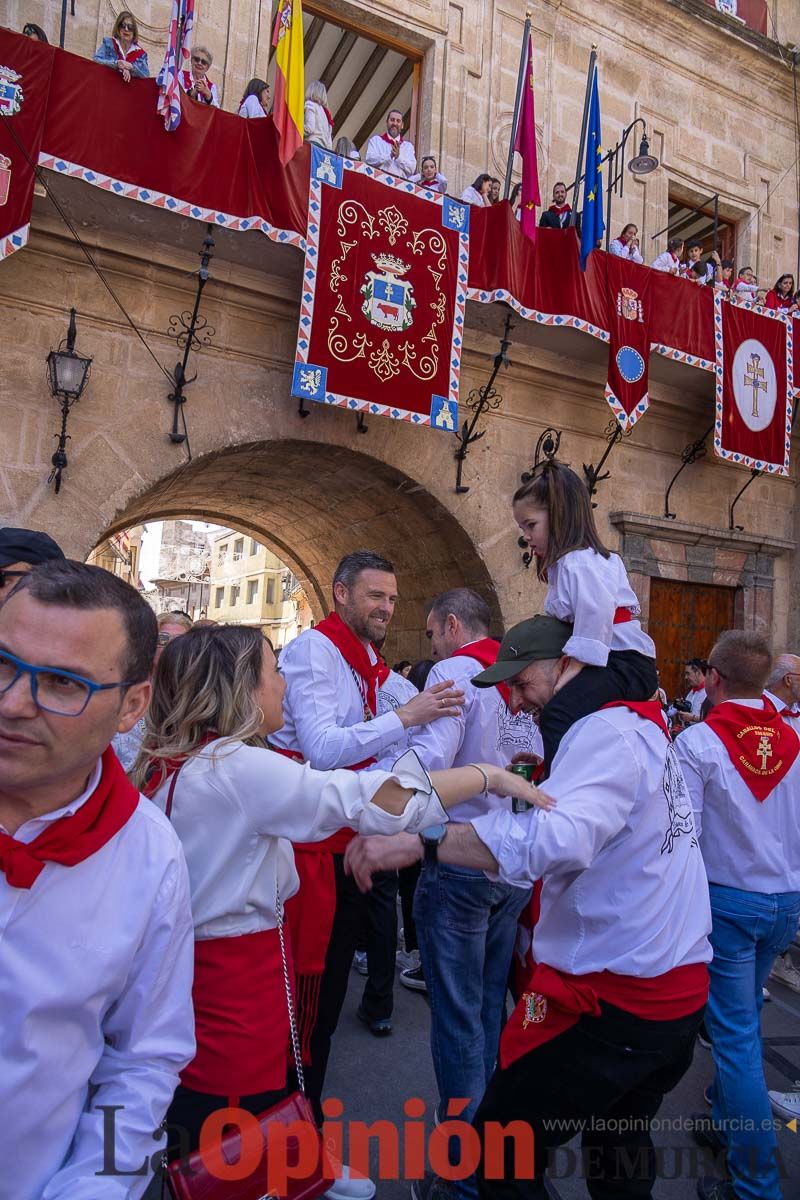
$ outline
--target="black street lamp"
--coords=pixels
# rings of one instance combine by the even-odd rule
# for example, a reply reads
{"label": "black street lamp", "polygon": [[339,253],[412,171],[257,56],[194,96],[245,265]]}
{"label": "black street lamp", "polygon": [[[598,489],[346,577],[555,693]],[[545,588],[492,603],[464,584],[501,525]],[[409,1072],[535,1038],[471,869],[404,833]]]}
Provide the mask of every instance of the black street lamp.
{"label": "black street lamp", "polygon": [[603,160],[609,164],[606,186],[607,207],[605,247],[607,251],[610,243],[612,194],[623,195],[625,175],[625,149],[628,138],[638,124],[642,124],[642,134],[638,156],[634,156],[627,165],[629,171],[637,177],[651,173],[660,166],[658,158],[651,154],[644,118],[638,117],[623,130],[619,142],[609,151]]}
{"label": "black street lamp", "polygon": [[58,350],[51,350],[47,357],[48,381],[52,395],[61,405],[61,429],[59,434],[55,435],[58,439],[58,447],[51,460],[53,469],[48,478],[48,483],[55,481],[55,494],[60,492],[62,472],[67,466],[66,443],[70,436],[66,432],[68,418],[72,405],[80,399],[90,374],[92,359],[80,356],[75,352],[76,326],[76,309],[71,307],[67,338],[59,344]]}

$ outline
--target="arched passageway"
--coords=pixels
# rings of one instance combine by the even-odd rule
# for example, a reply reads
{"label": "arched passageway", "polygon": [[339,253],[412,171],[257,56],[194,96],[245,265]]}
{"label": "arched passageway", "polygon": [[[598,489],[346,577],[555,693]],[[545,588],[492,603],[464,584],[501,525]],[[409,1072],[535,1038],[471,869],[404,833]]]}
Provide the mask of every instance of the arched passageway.
{"label": "arched passageway", "polygon": [[305,590],[317,620],[330,608],[330,581],[337,562],[345,554],[359,548],[373,548],[395,562],[401,598],[386,646],[387,657],[422,657],[426,654],[424,633],[427,603],[434,594],[451,587],[471,586],[483,594],[492,607],[496,630],[501,628],[500,607],[492,580],[472,541],[455,518],[426,489],[404,473],[366,454],[326,444],[284,440],[241,444],[199,458],[146,488],[118,514],[104,536],[129,526],[150,520],[190,517],[227,525],[255,535],[292,569]]}

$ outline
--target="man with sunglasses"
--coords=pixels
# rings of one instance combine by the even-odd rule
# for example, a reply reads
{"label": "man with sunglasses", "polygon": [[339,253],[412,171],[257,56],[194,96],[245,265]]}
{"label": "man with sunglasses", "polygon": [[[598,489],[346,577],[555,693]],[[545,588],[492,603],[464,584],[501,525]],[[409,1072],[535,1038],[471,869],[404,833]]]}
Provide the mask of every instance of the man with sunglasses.
{"label": "man with sunglasses", "polygon": [[210,50],[204,46],[197,46],[192,49],[191,56],[191,70],[184,70],[179,73],[180,84],[190,97],[202,103],[219,108],[220,102],[216,84],[208,80],[207,73],[213,62],[213,56]]}
{"label": "man with sunglasses", "polygon": [[133,588],[103,569],[61,559],[42,564],[21,576],[0,609],[0,1013],[0,1163],[0,1200],[142,1198],[160,1148],[157,1133],[182,1070],[194,1053],[191,995],[193,936],[186,867],[179,841],[163,815],[131,786],[109,746],[113,734],[132,728],[150,702],[149,674],[156,644],[156,616]]}
{"label": "man with sunglasses", "polygon": [[30,571],[33,566],[47,561],[65,558],[58,544],[47,534],[39,531],[4,526],[0,531],[0,604],[9,595],[23,575]]}

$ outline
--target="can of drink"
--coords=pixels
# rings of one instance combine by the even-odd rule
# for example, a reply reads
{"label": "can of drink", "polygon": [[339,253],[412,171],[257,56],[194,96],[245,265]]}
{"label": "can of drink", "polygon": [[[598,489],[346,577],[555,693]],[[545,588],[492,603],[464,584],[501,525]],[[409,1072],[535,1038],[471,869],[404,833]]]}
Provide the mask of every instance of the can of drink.
{"label": "can of drink", "polygon": [[[528,763],[518,763],[510,765],[510,772],[519,775],[526,779],[530,783],[532,780],[534,769],[533,765]],[[512,800],[512,813],[519,814],[528,811],[532,806],[530,803],[523,799],[515,797]]]}

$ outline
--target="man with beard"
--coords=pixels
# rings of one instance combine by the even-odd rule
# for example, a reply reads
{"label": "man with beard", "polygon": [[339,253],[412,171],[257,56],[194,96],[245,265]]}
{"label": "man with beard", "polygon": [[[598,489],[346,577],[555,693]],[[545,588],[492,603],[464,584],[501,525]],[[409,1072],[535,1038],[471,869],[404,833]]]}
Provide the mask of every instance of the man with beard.
{"label": "man with beard", "polygon": [[[363,550],[347,555],[337,566],[332,583],[334,611],[315,627],[302,633],[282,651],[280,665],[286,681],[283,729],[271,739],[275,748],[322,771],[337,768],[366,769],[387,756],[395,744],[404,742],[406,729],[457,713],[464,698],[449,680],[419,694],[393,710],[378,716],[377,693],[389,672],[373,646],[383,642],[397,602],[397,583],[392,562],[371,551]],[[301,889],[287,906],[296,975],[298,1017],[304,1057],[311,1058],[305,1081],[319,1120],[320,1104],[331,1041],[346,994],[349,973],[365,917],[365,900],[344,870],[343,855],[353,832],[344,829],[325,841],[294,846]],[[369,1200],[376,1188],[369,1180],[351,1179],[346,1172],[335,1184],[336,1197]],[[364,1010],[370,1020],[381,1015]]]}
{"label": "man with beard", "polygon": [[[501,1034],[499,1061],[474,1120],[479,1133],[521,1121],[532,1128],[534,1141],[534,1179],[518,1177],[514,1138],[505,1137],[502,1178],[496,1178],[498,1162],[478,1166],[478,1187],[483,1200],[546,1200],[544,1174],[551,1151],[583,1129],[583,1152],[592,1165],[591,1196],[629,1200],[651,1194],[657,1167],[649,1126],[663,1099],[688,1070],[708,991],[710,908],[704,867],[693,829],[691,803],[658,701],[614,703],[576,722],[564,735],[543,790],[557,804],[551,811],[514,814],[498,807],[465,823],[454,822],[407,836],[358,838],[348,847],[346,862],[360,886],[368,888],[372,871],[409,864],[421,857],[483,870],[506,884],[529,884],[542,877],[541,915],[534,931],[535,967],[515,1011]],[[474,687],[510,686],[510,706],[539,716],[572,662],[563,652],[573,627],[552,617],[538,616],[511,628],[503,640],[495,663],[472,679]]]}

